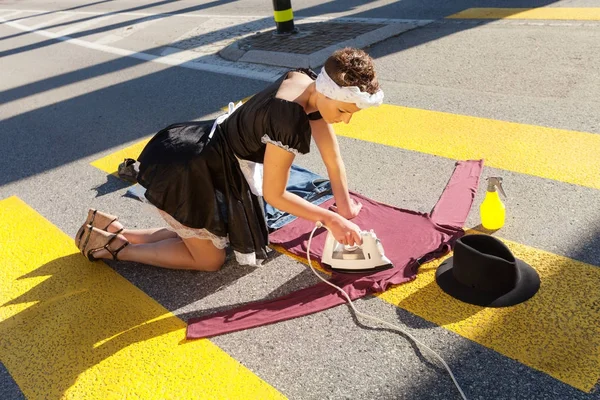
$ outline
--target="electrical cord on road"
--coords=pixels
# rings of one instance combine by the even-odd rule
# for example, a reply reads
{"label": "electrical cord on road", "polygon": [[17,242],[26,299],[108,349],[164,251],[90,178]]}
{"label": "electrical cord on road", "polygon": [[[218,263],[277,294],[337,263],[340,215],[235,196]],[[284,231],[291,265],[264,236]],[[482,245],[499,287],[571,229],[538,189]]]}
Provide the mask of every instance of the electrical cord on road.
{"label": "electrical cord on road", "polygon": [[430,348],[416,339],[409,333],[405,331],[398,326],[390,323],[379,318],[361,312],[356,309],[348,294],[341,288],[333,284],[322,277],[318,274],[312,265],[310,257],[310,248],[313,235],[316,230],[321,227],[324,227],[330,230],[319,221],[318,220],[315,227],[312,231],[309,237],[307,249],[307,259],[310,267],[313,272],[320,280],[333,287],[342,293],[348,301],[349,304],[356,314],[383,324],[401,332],[407,336],[416,343],[424,348],[437,357],[449,373],[456,387],[464,400],[468,400],[458,383],[449,367],[443,359],[435,352]]}

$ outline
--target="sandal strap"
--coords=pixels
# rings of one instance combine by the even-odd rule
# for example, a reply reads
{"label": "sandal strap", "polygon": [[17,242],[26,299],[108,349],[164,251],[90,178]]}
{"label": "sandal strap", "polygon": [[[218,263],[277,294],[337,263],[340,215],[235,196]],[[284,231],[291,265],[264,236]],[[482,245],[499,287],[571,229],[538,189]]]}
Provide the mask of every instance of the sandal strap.
{"label": "sandal strap", "polygon": [[[106,231],[111,224],[116,221],[118,221],[118,217],[117,217],[104,213],[101,212],[96,209],[92,209],[91,217],[90,220],[89,225],[94,226]],[[99,217],[106,218],[111,218],[112,216],[112,220],[107,224],[103,227],[95,225],[94,222],[96,218],[97,214]],[[119,231],[120,232],[115,232],[117,233],[121,232]]]}
{"label": "sandal strap", "polygon": [[[102,229],[106,231],[110,225],[114,222],[118,220],[118,218],[115,218],[112,220],[103,228]],[[115,233],[119,233],[123,229],[119,230],[119,232],[113,232]]]}
{"label": "sandal strap", "polygon": [[85,233],[85,225],[82,225],[78,231],[77,232],[75,238],[75,243],[79,251],[80,249],[81,251],[81,242]]}
{"label": "sandal strap", "polygon": [[94,229],[90,224],[86,228],[89,232],[85,245],[82,249],[82,253],[87,256],[90,261],[94,261],[98,260],[92,255],[97,251],[104,248],[110,253],[112,254],[111,250],[108,246],[117,238],[117,234],[110,233],[110,236],[107,241],[103,246],[87,250],[87,252],[84,251],[87,247],[88,241],[92,234]]}
{"label": "sandal strap", "polygon": [[111,233],[112,236],[108,239],[107,243],[102,247],[106,248],[109,252],[111,250],[107,247],[117,238],[117,234],[113,234]]}
{"label": "sandal strap", "polygon": [[114,252],[107,248],[107,249],[111,254],[113,258],[113,260],[118,261],[120,260],[117,257],[118,253],[130,243],[127,240],[125,243],[116,250]]}
{"label": "sandal strap", "polygon": [[81,243],[81,239],[80,242],[80,248],[79,248],[82,254],[86,255],[85,249],[86,249],[93,230],[91,225],[87,225],[84,229],[83,233],[81,234],[83,235],[87,233],[87,235],[84,241],[82,246]]}
{"label": "sandal strap", "polygon": [[[87,252],[88,259],[91,261],[99,260],[92,255],[101,249],[105,249],[112,257],[114,261],[119,261],[117,256],[120,251],[128,245],[131,244],[126,240],[120,247],[115,250],[113,250],[109,247],[112,242],[118,237],[118,233],[110,233],[111,237],[107,241],[105,245],[99,248],[91,249]],[[90,233],[92,230],[90,226]]]}
{"label": "sandal strap", "polygon": [[94,209],[92,213],[92,216],[90,221],[89,224],[93,226],[93,223],[95,219],[96,214],[98,210]]}

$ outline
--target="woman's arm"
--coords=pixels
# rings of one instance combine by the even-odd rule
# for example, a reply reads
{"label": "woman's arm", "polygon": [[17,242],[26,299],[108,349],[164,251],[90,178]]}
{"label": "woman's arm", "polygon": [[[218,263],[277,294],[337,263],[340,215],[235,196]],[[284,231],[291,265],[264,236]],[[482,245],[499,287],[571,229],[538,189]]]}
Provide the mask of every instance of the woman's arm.
{"label": "woman's arm", "polygon": [[332,126],[328,124],[322,119],[318,120],[310,121],[311,128],[313,137],[326,167],[339,213],[346,218],[354,218],[360,209],[356,203],[352,201],[349,194],[345,166],[341,156],[337,139]]}
{"label": "woman's arm", "polygon": [[349,244],[361,243],[360,228],[355,224],[338,214],[314,205],[298,196],[286,191],[290,168],[294,159],[293,154],[275,145],[268,143],[265,153],[263,176],[263,195],[266,202],[278,209],[304,219],[315,222],[320,221],[330,228],[335,237],[340,243]]}

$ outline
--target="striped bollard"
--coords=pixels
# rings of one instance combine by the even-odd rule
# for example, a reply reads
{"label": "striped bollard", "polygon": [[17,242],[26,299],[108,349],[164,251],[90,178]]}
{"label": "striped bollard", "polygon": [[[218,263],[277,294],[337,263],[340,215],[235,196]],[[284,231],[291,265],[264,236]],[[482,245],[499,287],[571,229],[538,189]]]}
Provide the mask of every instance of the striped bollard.
{"label": "striped bollard", "polygon": [[274,14],[274,20],[275,20],[277,29],[276,34],[288,34],[297,33],[298,29],[294,27],[293,15],[293,11],[291,5],[291,0],[273,0]]}

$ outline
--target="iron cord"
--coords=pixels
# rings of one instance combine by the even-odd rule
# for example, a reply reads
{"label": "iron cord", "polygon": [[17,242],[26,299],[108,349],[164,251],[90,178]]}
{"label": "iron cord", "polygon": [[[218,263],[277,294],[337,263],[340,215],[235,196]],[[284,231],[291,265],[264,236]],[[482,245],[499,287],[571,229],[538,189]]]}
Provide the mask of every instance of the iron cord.
{"label": "iron cord", "polygon": [[405,331],[398,326],[381,319],[361,312],[356,309],[348,294],[341,288],[333,284],[319,275],[312,265],[310,257],[310,248],[313,235],[318,228],[324,227],[329,230],[325,225],[318,221],[310,234],[307,247],[307,257],[308,263],[312,271],[319,279],[342,293],[348,301],[348,303],[357,315],[376,321],[399,331],[407,336],[416,343],[426,349],[439,360],[449,373],[454,383],[463,399],[467,400],[465,395],[446,362],[434,351],[426,345],[419,341],[409,333]]}

